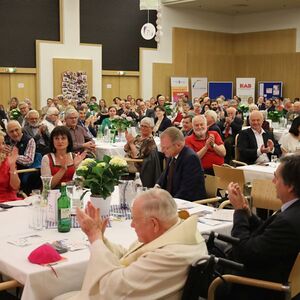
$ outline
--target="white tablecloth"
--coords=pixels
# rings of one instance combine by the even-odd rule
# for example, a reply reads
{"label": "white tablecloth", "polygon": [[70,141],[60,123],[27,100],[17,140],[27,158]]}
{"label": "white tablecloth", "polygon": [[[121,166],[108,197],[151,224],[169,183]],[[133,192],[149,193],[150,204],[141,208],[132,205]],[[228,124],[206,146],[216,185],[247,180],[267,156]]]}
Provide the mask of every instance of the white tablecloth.
{"label": "white tablecloth", "polygon": [[288,133],[289,129],[287,128],[274,128],[273,130],[273,134],[276,141],[279,141],[282,136]]}
{"label": "white tablecloth", "polygon": [[[69,233],[60,233],[55,229],[49,229],[38,231],[34,231],[28,227],[28,221],[30,213],[30,207],[15,207],[8,210],[0,211],[0,223],[1,227],[0,238],[0,246],[1,250],[0,261],[0,272],[14,278],[24,285],[22,300],[49,300],[58,295],[73,290],[80,290],[89,257],[89,248],[73,252],[69,252],[62,254],[67,260],[53,266],[58,276],[57,278],[54,273],[49,267],[31,264],[27,258],[31,251],[46,242],[52,242],[56,240],[68,239],[83,242],[87,242],[85,235],[78,229],[72,228]],[[130,220],[124,221],[115,221],[111,222],[111,227],[107,228],[105,235],[113,242],[121,244],[126,247],[130,245],[136,238],[136,234],[130,226]],[[202,233],[206,232],[215,231],[221,233],[229,234],[232,226],[232,222],[220,222],[215,226],[204,224],[205,220],[201,217],[202,221],[198,223],[198,228]],[[199,210],[212,211],[215,209],[205,206],[200,206],[197,204],[181,200],[177,201],[181,208],[190,209],[194,207],[203,207]],[[17,240],[21,237],[26,237],[30,244],[23,247],[10,244],[8,241]],[[32,235],[38,235],[35,237],[29,237]],[[113,196],[114,201],[118,198]],[[19,202],[12,202],[13,205]]]}
{"label": "white tablecloth", "polygon": [[254,165],[240,166],[236,168],[244,170],[244,173],[246,182],[251,182],[255,179],[273,179],[274,175],[274,173],[278,165],[277,163],[271,163],[267,165]]}

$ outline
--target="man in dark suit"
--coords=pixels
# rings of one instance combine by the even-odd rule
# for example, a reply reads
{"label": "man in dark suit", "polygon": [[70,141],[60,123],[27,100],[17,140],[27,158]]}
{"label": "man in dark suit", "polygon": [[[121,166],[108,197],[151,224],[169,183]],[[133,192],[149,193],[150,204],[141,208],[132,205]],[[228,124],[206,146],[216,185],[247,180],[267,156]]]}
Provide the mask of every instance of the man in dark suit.
{"label": "man in dark suit", "polygon": [[275,155],[279,156],[281,153],[280,146],[275,140],[273,136],[270,132],[267,132],[262,129],[263,119],[263,114],[259,111],[252,111],[249,117],[249,120],[251,128],[246,129],[241,131],[238,137],[237,145],[240,155],[239,159],[247,164],[262,163],[270,161],[271,155]]}
{"label": "man in dark suit", "polygon": [[174,127],[169,127],[160,135],[161,143],[161,149],[168,159],[166,168],[158,180],[157,185],[162,188],[169,191],[169,192],[173,197],[191,201],[206,198],[206,194],[204,182],[204,172],[199,158],[194,151],[186,146],[184,137],[181,131]]}
{"label": "man in dark suit", "polygon": [[153,121],[155,117],[155,113],[153,109],[147,108],[145,102],[143,101],[141,101],[139,106],[138,111],[140,118],[139,120],[143,119],[144,117],[148,117],[153,118]]}
{"label": "man in dark suit", "polygon": [[[232,236],[239,238],[240,242],[233,247],[232,257],[245,265],[241,275],[266,280],[283,283],[287,283],[290,272],[293,265],[300,250],[300,220],[299,216],[300,208],[300,187],[299,183],[300,171],[300,155],[292,155],[283,158],[274,175],[273,183],[276,187],[277,196],[282,202],[281,210],[273,215],[264,222],[258,219],[255,215],[251,214],[248,204],[237,183],[230,183],[228,189],[229,199],[235,210],[233,223]],[[230,297],[230,299],[277,299],[278,293],[252,288],[234,286],[231,293],[236,297]]]}
{"label": "man in dark suit", "polygon": [[226,117],[222,120],[220,121],[219,126],[223,135],[224,144],[226,149],[225,163],[229,163],[234,157],[234,150],[235,136],[241,131],[243,123],[243,121],[240,117],[236,117],[237,111],[234,107],[230,107],[226,109]]}

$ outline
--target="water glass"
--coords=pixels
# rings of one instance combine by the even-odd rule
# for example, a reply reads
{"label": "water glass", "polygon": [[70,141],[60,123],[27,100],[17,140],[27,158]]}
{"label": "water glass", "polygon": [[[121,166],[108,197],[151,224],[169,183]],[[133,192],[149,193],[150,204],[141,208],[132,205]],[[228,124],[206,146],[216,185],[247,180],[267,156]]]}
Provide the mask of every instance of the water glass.
{"label": "water glass", "polygon": [[46,228],[46,217],[47,207],[38,205],[34,205],[30,207],[29,208],[29,227],[35,230],[41,230],[44,228]]}
{"label": "water glass", "polygon": [[277,157],[276,155],[271,155],[271,161],[272,163],[276,163],[278,158]]}

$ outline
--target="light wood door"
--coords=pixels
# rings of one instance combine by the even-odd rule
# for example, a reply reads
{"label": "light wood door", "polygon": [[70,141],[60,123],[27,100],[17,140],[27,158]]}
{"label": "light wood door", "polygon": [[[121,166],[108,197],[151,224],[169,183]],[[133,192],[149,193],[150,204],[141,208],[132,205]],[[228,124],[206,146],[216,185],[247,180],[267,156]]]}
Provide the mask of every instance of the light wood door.
{"label": "light wood door", "polygon": [[8,107],[8,103],[11,97],[17,97],[21,101],[28,97],[32,101],[33,107],[39,109],[39,105],[37,104],[36,95],[36,74],[0,74],[0,104],[3,104],[6,109]]}
{"label": "light wood door", "polygon": [[103,76],[102,77],[102,96],[106,101],[108,105],[112,104],[112,101],[114,97],[126,98],[128,94],[135,98],[139,97],[139,77],[137,76],[115,76],[105,75]]}

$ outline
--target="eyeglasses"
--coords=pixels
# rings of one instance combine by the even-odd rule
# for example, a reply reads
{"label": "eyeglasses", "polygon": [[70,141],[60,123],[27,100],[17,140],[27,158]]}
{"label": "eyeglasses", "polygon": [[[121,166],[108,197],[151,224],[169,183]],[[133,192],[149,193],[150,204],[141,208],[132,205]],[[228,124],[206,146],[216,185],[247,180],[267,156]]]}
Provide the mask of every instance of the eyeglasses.
{"label": "eyeglasses", "polygon": [[150,126],[146,125],[140,125],[141,128],[150,128]]}

